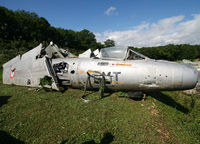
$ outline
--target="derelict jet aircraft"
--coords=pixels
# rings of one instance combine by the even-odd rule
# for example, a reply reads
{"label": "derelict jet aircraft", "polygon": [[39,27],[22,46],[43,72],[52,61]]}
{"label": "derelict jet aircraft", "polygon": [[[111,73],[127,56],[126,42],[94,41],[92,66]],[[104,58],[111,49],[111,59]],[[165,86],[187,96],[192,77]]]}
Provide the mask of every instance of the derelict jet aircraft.
{"label": "derelict jet aircraft", "polygon": [[77,88],[81,88],[85,87],[89,89],[100,87],[100,80],[103,78],[106,89],[126,91],[140,91],[144,92],[149,91],[178,90],[185,90],[194,88],[197,83],[198,74],[196,68],[192,67],[191,65],[178,63],[162,60],[157,60],[151,59],[127,47],[115,46],[117,47],[102,48],[99,53],[98,49],[92,53],[90,49],[77,57],[65,50],[59,49],[56,45],[51,43],[49,46],[45,47],[41,44],[35,48],[22,55],[17,56],[3,65],[3,84],[11,84],[34,87],[40,87],[40,79],[46,76],[50,77],[52,82],[51,87],[52,89],[59,90],[63,86]]}

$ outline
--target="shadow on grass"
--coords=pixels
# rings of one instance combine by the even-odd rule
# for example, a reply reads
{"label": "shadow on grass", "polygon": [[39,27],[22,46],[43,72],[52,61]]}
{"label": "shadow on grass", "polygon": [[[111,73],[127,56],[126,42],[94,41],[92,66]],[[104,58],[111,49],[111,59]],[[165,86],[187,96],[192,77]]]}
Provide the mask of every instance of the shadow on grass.
{"label": "shadow on grass", "polygon": [[[84,97],[86,97],[90,95],[94,94],[99,96],[99,94],[98,90],[95,90],[87,92],[86,93]],[[103,95],[100,99],[101,99],[111,96],[113,92],[109,91],[105,91]]]}
{"label": "shadow on grass", "polygon": [[100,144],[108,144],[112,142],[114,138],[114,137],[110,132],[106,132],[108,133],[105,133],[103,138],[101,140]]}
{"label": "shadow on grass", "polygon": [[24,142],[17,139],[13,137],[6,132],[2,131],[0,131],[0,143],[3,144],[24,144]]}
{"label": "shadow on grass", "polygon": [[[114,137],[110,132],[106,132],[108,133],[105,133],[99,144],[104,144],[109,144],[113,141]],[[88,141],[81,143],[83,144],[97,144],[99,143],[97,143],[93,140]],[[68,140],[64,140],[66,141],[61,142],[61,144],[64,144],[68,142]]]}
{"label": "shadow on grass", "polygon": [[189,110],[180,104],[178,103],[169,96],[164,94],[161,92],[151,92],[147,93],[148,95],[165,104],[172,107],[177,109],[177,110],[186,114],[190,113],[189,112]]}
{"label": "shadow on grass", "polygon": [[142,101],[143,99],[143,97],[131,97],[122,95],[118,95],[119,98],[126,98],[136,101]]}
{"label": "shadow on grass", "polygon": [[8,99],[12,96],[0,96],[0,107],[3,106],[3,105],[8,103]]}
{"label": "shadow on grass", "polygon": [[[105,144],[109,144],[113,141],[114,137],[110,132],[106,132],[108,133],[105,133],[99,144]],[[97,143],[93,140],[89,141],[87,141],[82,144],[97,144],[99,143]]]}

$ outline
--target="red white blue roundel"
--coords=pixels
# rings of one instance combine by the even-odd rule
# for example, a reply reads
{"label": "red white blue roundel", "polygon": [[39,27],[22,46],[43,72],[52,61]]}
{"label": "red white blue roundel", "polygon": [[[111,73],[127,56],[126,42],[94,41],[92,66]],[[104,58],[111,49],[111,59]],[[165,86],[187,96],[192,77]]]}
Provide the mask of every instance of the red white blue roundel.
{"label": "red white blue roundel", "polygon": [[15,74],[15,68],[11,70],[10,75],[10,79],[13,79]]}

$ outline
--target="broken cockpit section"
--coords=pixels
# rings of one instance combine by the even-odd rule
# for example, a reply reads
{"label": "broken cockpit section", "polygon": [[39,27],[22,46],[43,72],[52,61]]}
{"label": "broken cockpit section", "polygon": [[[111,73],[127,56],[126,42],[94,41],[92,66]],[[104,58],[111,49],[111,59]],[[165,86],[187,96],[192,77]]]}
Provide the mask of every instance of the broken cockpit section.
{"label": "broken cockpit section", "polygon": [[79,58],[93,58],[109,60],[136,60],[149,59],[149,58],[137,52],[126,46],[115,46],[113,47],[103,48],[99,51],[98,49],[93,52],[89,49],[83,53],[79,55]]}
{"label": "broken cockpit section", "polygon": [[46,46],[42,45],[40,53],[36,56],[36,60],[37,58],[41,58],[45,56],[51,59],[52,58],[60,58],[73,57],[77,57],[71,53],[67,50],[66,50],[59,48],[58,47],[56,44],[54,44],[51,42],[49,46],[45,47]]}

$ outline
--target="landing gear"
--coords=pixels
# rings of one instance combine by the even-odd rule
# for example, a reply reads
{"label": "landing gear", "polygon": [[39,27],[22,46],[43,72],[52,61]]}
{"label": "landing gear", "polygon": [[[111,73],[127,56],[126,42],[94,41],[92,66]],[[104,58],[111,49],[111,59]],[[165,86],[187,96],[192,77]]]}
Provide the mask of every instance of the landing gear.
{"label": "landing gear", "polygon": [[[93,102],[99,100],[104,97],[104,91],[106,84],[105,80],[105,76],[101,73],[96,71],[88,71],[87,73],[87,77],[86,82],[84,88],[84,93],[81,99],[86,103]],[[90,77],[93,77],[94,79],[94,80],[98,81],[99,85],[99,99],[91,100],[86,100],[85,98],[87,95],[86,94],[88,82],[89,83],[91,88],[92,86],[92,84],[90,82]],[[90,74],[91,72],[96,74],[96,76],[100,77],[98,78],[97,78],[93,75]]]}
{"label": "landing gear", "polygon": [[143,100],[143,103],[146,98],[146,93],[143,93],[143,95],[142,102]]}

